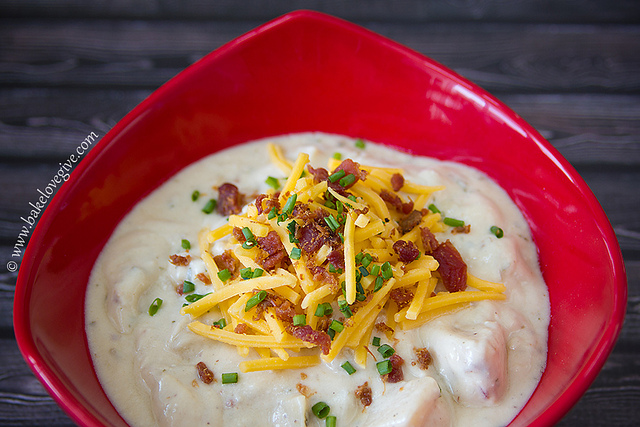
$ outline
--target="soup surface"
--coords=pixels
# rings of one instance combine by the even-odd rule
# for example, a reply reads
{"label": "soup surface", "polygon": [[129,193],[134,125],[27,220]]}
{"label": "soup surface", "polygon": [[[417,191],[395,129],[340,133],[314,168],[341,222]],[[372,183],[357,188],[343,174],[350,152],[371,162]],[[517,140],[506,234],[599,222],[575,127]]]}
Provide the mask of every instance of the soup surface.
{"label": "soup surface", "polygon": [[[549,299],[527,223],[507,194],[483,173],[459,164],[414,156],[375,144],[330,134],[303,133],[255,141],[211,155],[184,169],[140,202],[118,226],[96,262],[89,283],[86,302],[86,330],[93,363],[104,390],[129,425],[288,426],[325,426],[326,416],[348,426],[507,425],[530,398],[546,366]],[[259,227],[256,236],[226,231],[255,217],[279,230],[293,219],[275,216],[286,212],[286,205],[256,209],[254,199],[260,193],[277,200],[273,192],[287,187],[287,174],[282,171],[295,166],[302,153],[307,153],[312,169],[305,168],[309,189],[300,190],[298,204],[322,179],[317,175],[323,166],[331,175],[344,158],[362,165],[364,179],[355,184],[334,177],[345,189],[333,198],[328,190],[316,194],[316,200],[327,200],[323,208],[337,223],[318,221],[360,257],[332,264],[328,247],[310,250],[298,230],[282,240],[289,256],[270,266]],[[456,274],[444,271],[447,261],[426,249],[424,228],[429,228],[440,246],[449,240],[465,263],[465,289],[451,289],[444,282]],[[238,214],[220,214],[209,202],[213,199],[226,207],[220,188],[225,183],[233,183],[244,197]],[[225,343],[220,334],[256,338],[262,328],[279,339],[278,344],[260,348],[236,342]],[[386,208],[366,202],[364,182],[380,194],[378,186],[391,185],[400,200],[384,197]],[[253,280],[257,288],[215,299],[222,288],[245,280]],[[390,249],[389,242],[412,237],[418,256]],[[312,259],[325,270],[302,284],[296,281]],[[292,323],[280,316],[266,317],[284,303],[297,311]],[[399,168],[405,185],[390,184],[382,178]],[[370,235],[368,250],[357,241],[377,223],[383,231]],[[288,290],[267,284],[272,276],[293,281]],[[337,353],[323,347],[325,334],[332,336],[331,347],[346,344]],[[330,291],[318,297],[310,292],[325,285]],[[416,212],[417,224],[406,225],[409,213]],[[271,142],[283,150],[279,163]],[[331,306],[327,313],[317,312],[323,302]],[[250,309],[249,298],[264,298]],[[388,208],[390,218],[373,215]],[[222,254],[231,254],[231,264],[225,264]],[[339,341],[348,330],[352,339]],[[307,325],[319,332],[312,337]],[[291,368],[300,359],[306,364]],[[296,342],[286,349],[282,342]]]}

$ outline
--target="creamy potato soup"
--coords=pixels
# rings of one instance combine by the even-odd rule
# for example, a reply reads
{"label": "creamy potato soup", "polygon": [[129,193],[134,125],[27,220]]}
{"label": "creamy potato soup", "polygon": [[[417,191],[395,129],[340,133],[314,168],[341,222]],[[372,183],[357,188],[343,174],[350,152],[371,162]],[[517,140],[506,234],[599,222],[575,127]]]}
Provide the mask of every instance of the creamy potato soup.
{"label": "creamy potato soup", "polygon": [[531,396],[546,366],[549,299],[527,223],[508,195],[485,175],[464,165],[409,155],[366,141],[319,133],[304,133],[260,140],[216,153],[184,169],[140,202],[118,226],[96,262],[90,278],[86,301],[86,332],[96,372],[105,391],[123,418],[132,426],[170,425],[201,426],[503,426],[513,419]]}

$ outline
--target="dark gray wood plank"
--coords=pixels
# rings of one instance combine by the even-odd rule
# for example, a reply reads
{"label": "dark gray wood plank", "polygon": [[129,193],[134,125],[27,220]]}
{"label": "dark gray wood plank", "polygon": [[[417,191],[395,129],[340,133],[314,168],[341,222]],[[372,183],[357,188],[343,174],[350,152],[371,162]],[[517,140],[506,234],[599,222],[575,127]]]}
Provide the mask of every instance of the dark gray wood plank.
{"label": "dark gray wood plank", "polygon": [[[464,24],[392,24],[384,22],[367,24],[369,28],[393,39],[444,64],[490,91],[535,92],[571,92],[582,91],[616,93],[638,92],[640,85],[640,28],[631,26],[573,25],[558,26],[545,24],[535,25],[474,23]],[[256,23],[204,22],[188,22],[92,21],[14,22],[5,19],[0,22],[0,84],[25,86],[106,87],[155,88],[209,52],[254,27]]]}
{"label": "dark gray wood plank", "polygon": [[210,2],[199,0],[145,0],[137,1],[135,7],[131,7],[128,2],[67,0],[63,2],[52,0],[2,0],[0,4],[0,14],[11,17],[24,17],[39,16],[52,17],[95,18],[196,19],[225,19],[229,20],[246,19],[268,20],[295,9],[312,9],[353,20],[393,20],[406,22],[425,21],[472,21],[476,20],[534,22],[634,22],[639,16],[637,5],[633,0],[604,1],[556,0],[478,0],[474,1],[456,0],[433,0],[428,2],[417,0],[399,0],[391,2],[383,0],[348,1],[340,0],[293,0],[282,2],[251,0],[247,1],[221,0]]}

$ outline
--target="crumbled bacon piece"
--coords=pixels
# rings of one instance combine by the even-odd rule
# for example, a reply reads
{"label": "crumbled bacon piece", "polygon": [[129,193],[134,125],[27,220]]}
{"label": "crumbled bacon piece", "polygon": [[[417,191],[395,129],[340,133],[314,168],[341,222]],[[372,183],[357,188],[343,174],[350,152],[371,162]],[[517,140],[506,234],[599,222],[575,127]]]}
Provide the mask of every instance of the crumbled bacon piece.
{"label": "crumbled bacon piece", "polygon": [[377,330],[386,334],[386,335],[390,335],[394,333],[394,329],[389,326],[386,323],[382,322],[378,322],[380,323],[376,323],[375,326],[376,330]]}
{"label": "crumbled bacon piece", "polygon": [[183,288],[184,284],[182,283],[176,286],[176,293],[181,296],[184,295]]}
{"label": "crumbled bacon piece", "polygon": [[411,201],[404,203],[402,201],[398,195],[389,191],[383,188],[380,193],[380,197],[387,203],[395,208],[397,211],[405,214],[409,214],[413,209],[413,202]]}
{"label": "crumbled bacon piece", "polygon": [[404,178],[402,174],[398,173],[394,173],[391,178],[390,181],[393,190],[397,192],[398,191],[403,187],[404,183]]}
{"label": "crumbled bacon piece", "polygon": [[310,174],[314,177],[314,182],[317,183],[328,180],[329,175],[328,171],[324,168],[321,167],[317,169],[307,165],[307,169]]}
{"label": "crumbled bacon piece", "polygon": [[212,371],[208,368],[204,362],[200,362],[196,365],[197,375],[198,377],[202,382],[206,384],[210,384],[215,381],[214,375]]}
{"label": "crumbled bacon piece", "polygon": [[372,391],[370,387],[366,381],[365,383],[357,387],[355,391],[355,395],[365,407],[371,405],[372,401]]}
{"label": "crumbled bacon piece", "polygon": [[191,257],[190,255],[182,256],[175,254],[169,257],[171,263],[177,266],[186,266],[190,263]]}
{"label": "crumbled bacon piece", "polygon": [[244,197],[235,185],[230,183],[223,183],[218,189],[217,210],[219,214],[226,216],[233,214],[238,214],[242,208]]}
{"label": "crumbled bacon piece", "polygon": [[414,353],[416,356],[416,361],[412,362],[412,365],[416,365],[421,369],[426,371],[433,360],[430,353],[427,349],[423,347],[424,348],[414,348]]}
{"label": "crumbled bacon piece", "polygon": [[257,237],[256,239],[258,247],[268,254],[264,257],[259,257],[255,260],[266,270],[269,271],[281,266],[287,256],[286,250],[283,245],[276,231],[271,231],[264,237]]}
{"label": "crumbled bacon piece", "polygon": [[400,261],[404,263],[408,263],[414,260],[418,257],[420,253],[418,249],[412,241],[398,240],[392,245],[393,249],[398,255]]}
{"label": "crumbled bacon piece", "polygon": [[327,256],[327,261],[335,267],[333,268],[340,269],[344,269],[345,267],[344,252],[341,246],[340,248],[333,251]]}
{"label": "crumbled bacon piece", "polygon": [[304,209],[296,214],[296,218],[300,218],[304,220],[304,225],[297,227],[295,235],[299,242],[300,247],[306,254],[313,254],[319,250],[323,245],[327,244],[333,247],[339,245],[341,241],[339,236],[331,230],[324,219],[328,215],[324,210],[320,209],[313,212]]}
{"label": "crumbled bacon piece", "polygon": [[310,266],[309,269],[310,272],[313,276],[313,281],[321,282],[333,286],[337,285],[337,278],[332,274],[327,271],[324,267],[318,266]]}
{"label": "crumbled bacon piece", "polygon": [[439,244],[434,234],[427,228],[420,227],[421,237],[425,253],[430,254],[437,248]]}
{"label": "crumbled bacon piece", "polygon": [[470,231],[471,224],[466,224],[465,226],[461,226],[455,227],[451,229],[452,234],[468,234]]}
{"label": "crumbled bacon piece", "polygon": [[247,334],[249,331],[249,326],[245,323],[238,323],[238,324],[234,329],[234,333],[239,334]]}
{"label": "crumbled bacon piece", "polygon": [[316,393],[314,392],[312,392],[308,386],[301,384],[303,383],[298,383],[296,386],[297,391],[301,394],[307,398],[308,398],[314,394]]}
{"label": "crumbled bacon piece", "polygon": [[389,296],[397,305],[399,310],[400,310],[409,305],[413,299],[414,295],[410,289],[400,287],[402,288],[396,288],[391,290]]}
{"label": "crumbled bacon piece", "polygon": [[392,383],[396,383],[402,381],[404,377],[402,366],[404,364],[404,360],[395,352],[389,359],[392,365],[392,369],[389,373],[384,375],[383,378],[386,382]]}
{"label": "crumbled bacon piece", "polygon": [[320,346],[324,355],[329,353],[331,346],[331,339],[326,332],[314,330],[310,325],[299,326],[287,325],[287,331],[293,336],[303,341],[311,343]]}
{"label": "crumbled bacon piece", "polygon": [[196,278],[206,285],[212,284],[211,283],[211,281],[209,277],[204,273],[198,273],[196,276]]}
{"label": "crumbled bacon piece", "polygon": [[293,322],[293,318],[296,314],[296,312],[290,301],[284,299],[280,299],[275,307],[276,318],[277,317],[283,321],[291,323]]}
{"label": "crumbled bacon piece", "polygon": [[460,254],[451,242],[448,240],[441,244],[433,251],[432,255],[439,263],[438,271],[442,279],[444,285],[448,292],[453,292],[464,291],[466,288],[467,272],[467,266]]}
{"label": "crumbled bacon piece", "polygon": [[334,173],[344,170],[345,176],[351,174],[355,176],[355,181],[347,186],[341,186],[342,188],[347,189],[351,187],[360,180],[366,180],[367,171],[361,170],[359,164],[350,159],[346,159],[332,172]]}
{"label": "crumbled bacon piece", "polygon": [[232,230],[232,234],[235,239],[239,242],[242,243],[246,241],[246,238],[243,233],[241,228],[237,227],[234,227]]}
{"label": "crumbled bacon piece", "polygon": [[219,255],[213,257],[214,261],[220,270],[227,269],[232,276],[236,273],[239,263],[237,259],[232,255],[232,250],[228,250],[223,253]]}
{"label": "crumbled bacon piece", "polygon": [[398,221],[399,225],[402,234],[405,234],[411,231],[416,226],[421,223],[422,217],[422,213],[416,210],[414,210]]}
{"label": "crumbled bacon piece", "polygon": [[262,194],[258,196],[255,201],[255,205],[258,212],[258,214],[266,213],[270,212],[272,208],[276,208],[276,211],[280,209],[279,197],[279,193],[276,193],[270,196],[266,194]]}

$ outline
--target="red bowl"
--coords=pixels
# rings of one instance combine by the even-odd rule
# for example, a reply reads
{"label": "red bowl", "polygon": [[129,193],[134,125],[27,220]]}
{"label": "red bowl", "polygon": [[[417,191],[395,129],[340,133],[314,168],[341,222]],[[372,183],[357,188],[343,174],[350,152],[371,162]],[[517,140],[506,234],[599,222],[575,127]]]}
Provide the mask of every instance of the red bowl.
{"label": "red bowl", "polygon": [[36,227],[22,262],[15,293],[14,320],[16,338],[26,361],[60,406],[80,425],[126,425],[106,397],[94,373],[84,330],[84,302],[86,285],[93,264],[116,225],[136,202],[186,165],[220,149],[262,137],[305,131],[320,131],[370,139],[418,154],[457,161],[480,169],[497,181],[525,214],[538,249],[541,267],[550,292],[551,319],[547,368],[533,396],[511,425],[547,426],[559,420],[589,387],[611,351],[622,325],[626,301],[626,278],[620,250],[609,222],[593,194],[567,161],[525,121],[489,94],[439,64],[392,41],[347,22],[314,12],[300,11],[286,15],[264,25],[214,51],[157,90],[116,125],[88,154],[55,196]]}

